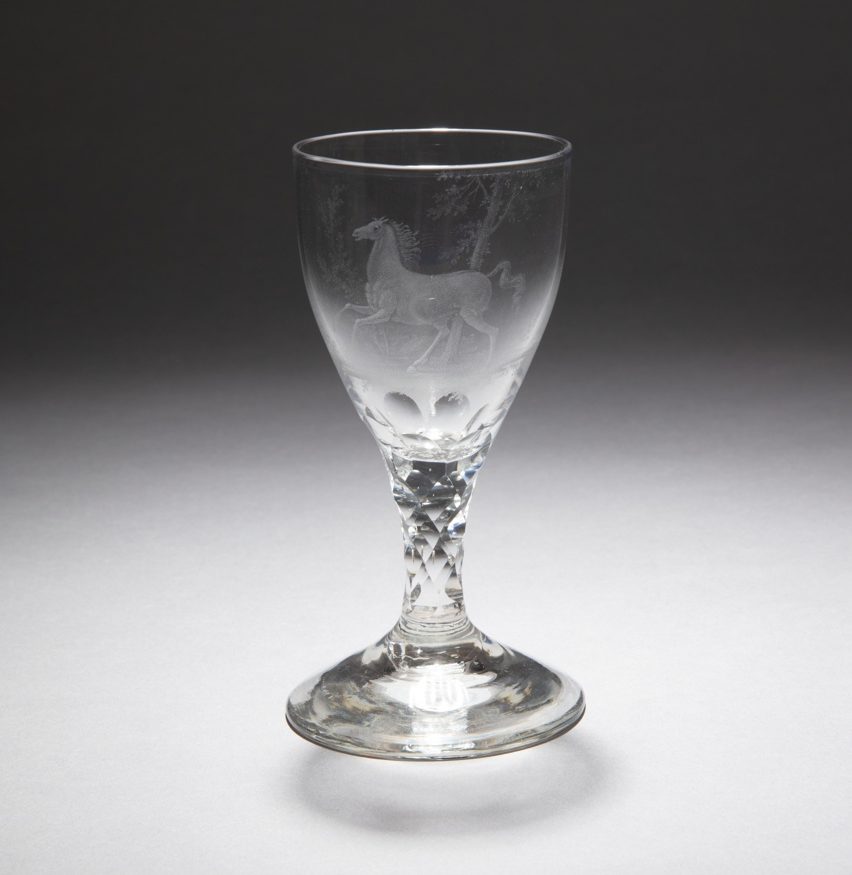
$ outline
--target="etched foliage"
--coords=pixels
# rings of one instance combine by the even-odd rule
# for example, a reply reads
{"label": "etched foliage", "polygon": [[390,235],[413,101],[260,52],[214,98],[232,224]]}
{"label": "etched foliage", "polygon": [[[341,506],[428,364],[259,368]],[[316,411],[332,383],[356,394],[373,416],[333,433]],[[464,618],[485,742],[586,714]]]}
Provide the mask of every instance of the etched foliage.
{"label": "etched foliage", "polygon": [[317,262],[323,282],[328,289],[343,296],[346,300],[354,300],[358,283],[356,266],[346,239],[346,220],[344,212],[344,186],[340,184],[331,184],[319,197],[317,203],[320,231],[323,238],[323,246],[317,248]]}
{"label": "etched foliage", "polygon": [[438,178],[450,183],[433,197],[433,205],[426,213],[432,219],[457,218],[458,237],[448,249],[442,255],[448,263],[455,265],[465,262],[470,269],[479,270],[491,250],[491,238],[504,222],[515,223],[529,218],[533,211],[535,198],[542,187],[545,177],[545,171],[530,171],[510,176],[495,174],[466,175],[456,172],[441,173]]}

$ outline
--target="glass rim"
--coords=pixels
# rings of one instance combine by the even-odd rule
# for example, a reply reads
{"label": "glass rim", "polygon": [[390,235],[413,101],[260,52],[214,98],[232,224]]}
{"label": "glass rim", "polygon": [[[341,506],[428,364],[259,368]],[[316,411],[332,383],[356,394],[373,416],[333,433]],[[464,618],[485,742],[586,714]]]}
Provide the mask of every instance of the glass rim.
{"label": "glass rim", "polygon": [[[395,128],[341,132],[305,138],[295,143],[292,148],[293,155],[317,163],[357,168],[394,171],[420,171],[425,172],[497,169],[535,165],[568,157],[572,152],[572,144],[564,138],[554,135],[513,130],[471,128],[425,127],[421,128]],[[313,154],[307,150],[312,144],[351,137],[380,136],[399,134],[478,134],[521,137],[535,139],[553,144],[555,150],[549,154],[528,158],[489,162],[473,162],[449,164],[394,164],[334,158]]]}

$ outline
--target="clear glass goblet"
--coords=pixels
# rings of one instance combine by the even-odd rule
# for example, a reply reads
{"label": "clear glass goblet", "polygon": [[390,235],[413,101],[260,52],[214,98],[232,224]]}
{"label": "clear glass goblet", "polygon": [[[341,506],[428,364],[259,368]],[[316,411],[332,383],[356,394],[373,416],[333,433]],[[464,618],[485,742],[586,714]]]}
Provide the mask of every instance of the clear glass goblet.
{"label": "clear glass goblet", "polygon": [[298,735],[342,752],[393,759],[450,759],[489,755],[527,747],[554,738],[577,724],[584,712],[583,692],[575,681],[482,634],[466,616],[461,579],[463,540],[470,499],[480,468],[523,379],[551,312],[562,269],[571,144],[555,136],[501,131],[426,129],[359,132],[312,138],[294,146],[301,256],[308,294],[323,337],[357,411],[379,444],[402,520],[406,579],[401,617],[382,639],[299,686],[288,701],[287,720]]}

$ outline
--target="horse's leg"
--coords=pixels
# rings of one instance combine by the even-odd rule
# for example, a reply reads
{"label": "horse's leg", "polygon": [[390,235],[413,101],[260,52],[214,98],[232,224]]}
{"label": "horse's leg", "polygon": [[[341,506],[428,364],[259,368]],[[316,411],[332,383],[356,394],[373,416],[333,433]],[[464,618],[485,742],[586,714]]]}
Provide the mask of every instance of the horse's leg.
{"label": "horse's leg", "polygon": [[339,310],[334,318],[335,328],[339,325],[340,320],[344,313],[350,310],[360,315],[365,315],[373,312],[372,308],[368,305],[360,305],[349,303],[347,303]]}
{"label": "horse's leg", "polygon": [[371,315],[356,319],[353,325],[352,334],[353,341],[356,336],[358,329],[364,326],[383,324],[388,322],[393,314],[393,311],[389,309],[381,309],[371,313]]}
{"label": "horse's leg", "polygon": [[514,275],[511,279],[510,287],[513,289],[512,304],[513,310],[517,310],[520,306],[521,300],[525,293],[526,289],[525,276],[521,273]]}
{"label": "horse's leg", "polygon": [[457,314],[452,320],[450,327],[450,333],[443,353],[440,360],[442,365],[446,365],[456,356],[460,343],[463,326],[463,321]]}
{"label": "horse's leg", "polygon": [[388,334],[388,327],[389,323],[385,323],[380,333],[381,335],[382,352],[387,357],[390,353],[390,344]]}
{"label": "horse's leg", "polygon": [[502,283],[503,280],[506,274],[510,269],[510,262],[506,260],[500,262],[486,275],[488,279],[492,279],[499,273],[498,283]]}
{"label": "horse's leg", "polygon": [[440,342],[450,334],[450,330],[447,324],[442,324],[439,328],[437,335],[424,353],[406,369],[410,372],[425,363],[431,353]]}
{"label": "horse's leg", "polygon": [[374,311],[369,305],[363,304],[346,303],[340,310],[337,315],[340,316],[347,311],[352,311],[360,315],[365,315]]}
{"label": "horse's leg", "polygon": [[[362,316],[368,315],[376,312],[372,306],[348,303],[337,314],[338,319],[345,311],[350,310]],[[389,351],[389,346],[386,330],[381,333],[381,337],[384,349],[382,350],[386,356]],[[365,287],[369,291],[371,288],[369,282]],[[353,338],[356,326],[356,324],[353,328]]]}
{"label": "horse's leg", "polygon": [[469,309],[462,309],[459,314],[464,321],[473,328],[488,336],[489,340],[489,361],[493,354],[495,342],[499,329],[484,321],[478,313]]}
{"label": "horse's leg", "polygon": [[516,274],[511,274],[511,263],[508,261],[501,261],[493,270],[486,275],[491,280],[499,273],[497,280],[500,289],[512,289],[513,293],[512,300],[512,305],[513,309],[517,309],[525,292],[525,279],[524,274],[520,273]]}

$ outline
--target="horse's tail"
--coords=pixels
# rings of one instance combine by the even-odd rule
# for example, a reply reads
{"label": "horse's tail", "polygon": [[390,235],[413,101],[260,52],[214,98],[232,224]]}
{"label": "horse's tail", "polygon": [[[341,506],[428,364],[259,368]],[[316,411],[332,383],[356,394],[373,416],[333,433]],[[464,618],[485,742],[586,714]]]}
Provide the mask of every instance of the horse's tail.
{"label": "horse's tail", "polygon": [[517,308],[525,291],[525,278],[522,273],[514,274],[511,273],[511,264],[507,259],[497,264],[497,266],[490,272],[486,276],[493,281],[494,277],[499,273],[498,282],[499,289],[513,289],[512,302],[513,308]]}

